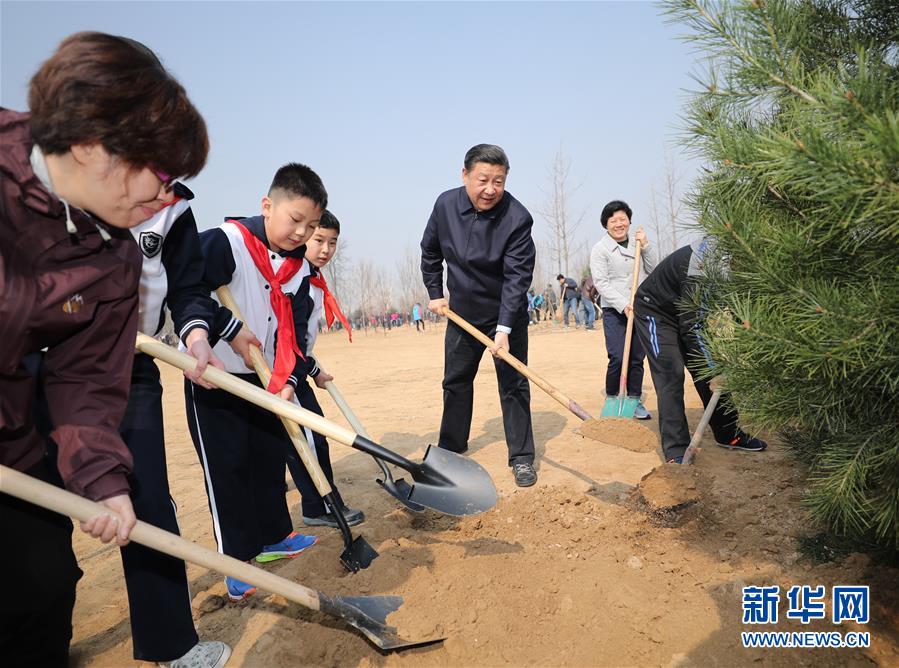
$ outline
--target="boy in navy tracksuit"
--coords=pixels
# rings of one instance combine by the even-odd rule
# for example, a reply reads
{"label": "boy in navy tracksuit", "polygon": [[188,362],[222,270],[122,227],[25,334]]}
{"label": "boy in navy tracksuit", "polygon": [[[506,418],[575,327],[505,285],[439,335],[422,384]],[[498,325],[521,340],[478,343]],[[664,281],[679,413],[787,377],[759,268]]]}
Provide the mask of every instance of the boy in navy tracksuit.
{"label": "boy in navy tracksuit", "polygon": [[[693,370],[709,366],[709,358],[702,339],[703,313],[685,307],[691,300],[692,293],[697,287],[703,261],[710,253],[710,239],[704,239],[679,249],[662,260],[638,288],[634,303],[636,332],[645,350],[658,400],[659,420],[664,456],[669,463],[680,463],[690,441],[683,396],[684,366],[688,365],[696,389],[705,407],[713,394],[708,380],[699,379]],[[768,446],[763,440],[749,436],[737,427],[738,415],[723,395],[713,412],[710,422],[717,444],[723,448],[760,452]]]}
{"label": "boy in navy tracksuit", "polygon": [[[196,382],[207,364],[221,365],[212,352],[209,339],[229,330],[231,340],[236,332],[231,314],[212,300],[203,283],[204,264],[195,221],[189,204],[194,194],[180,183],[174,183],[174,200],[153,217],[131,230],[143,256],[140,284],[140,331],[152,335],[157,334],[164,324],[166,306],[170,309],[177,334],[187,350],[199,360],[198,370],[184,374]],[[182,657],[187,664],[202,666],[225,665],[231,649],[221,642],[199,643],[192,616],[189,591],[184,562],[136,543],[131,543],[121,549],[130,608],[134,658],[143,661],[171,661]],[[167,478],[160,372],[150,356],[139,352],[134,358],[128,402],[120,433],[134,459],[134,468],[129,478],[132,504],[139,519],[176,534],[179,530]]]}
{"label": "boy in navy tracksuit", "polygon": [[[318,324],[324,311],[329,329],[336,318],[341,322],[351,339],[351,328],[326,283],[321,270],[335,254],[340,230],[339,220],[327,209],[322,215],[320,223],[306,246],[305,258],[311,270],[309,295],[299,306],[299,312],[295,312],[295,320],[299,326],[303,322],[307,323],[306,333],[299,342],[299,346],[305,357],[305,365],[296,376],[296,396],[302,406],[318,414],[324,415],[314,393],[305,376],[311,377],[318,387],[323,388],[333,377],[321,368],[311,354],[319,331]],[[315,487],[305,467],[299,459],[292,444],[288,444],[287,461],[290,472],[301,494],[303,521],[307,526],[326,526],[337,528],[338,524],[332,515],[333,509],[329,508]],[[348,525],[356,526],[365,520],[363,511],[346,507],[334,482],[327,438],[305,427],[306,438],[313,447],[320,465],[333,491]]]}
{"label": "boy in navy tracksuit", "polygon": [[[240,307],[246,327],[261,342],[260,347],[274,373],[267,389],[290,401],[306,365],[296,344],[305,336],[305,322],[296,322],[295,315],[308,298],[310,267],[304,260],[305,244],[317,226],[327,202],[327,193],[319,177],[307,166],[291,163],[279,169],[262,204],[262,215],[238,221],[231,221],[200,235],[206,262],[205,286],[209,292],[227,284]],[[203,468],[219,551],[239,559],[263,562],[292,557],[314,544],[317,538],[294,533],[284,494],[285,450],[289,437],[277,416],[229,393],[186,382],[185,387],[189,428]],[[242,357],[221,342],[213,348],[227,370],[256,385],[261,385]],[[252,586],[227,576],[226,583],[231,600],[242,600],[256,591]]]}

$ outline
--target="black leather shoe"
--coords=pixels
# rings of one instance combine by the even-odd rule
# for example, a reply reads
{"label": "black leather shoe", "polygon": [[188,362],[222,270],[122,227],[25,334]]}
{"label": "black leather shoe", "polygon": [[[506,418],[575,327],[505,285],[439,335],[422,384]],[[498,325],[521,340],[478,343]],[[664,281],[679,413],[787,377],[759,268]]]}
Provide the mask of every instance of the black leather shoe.
{"label": "black leather shoe", "polygon": [[521,462],[512,464],[514,478],[517,486],[522,487],[526,487],[533,486],[537,480],[537,474],[532,464],[527,462]]}

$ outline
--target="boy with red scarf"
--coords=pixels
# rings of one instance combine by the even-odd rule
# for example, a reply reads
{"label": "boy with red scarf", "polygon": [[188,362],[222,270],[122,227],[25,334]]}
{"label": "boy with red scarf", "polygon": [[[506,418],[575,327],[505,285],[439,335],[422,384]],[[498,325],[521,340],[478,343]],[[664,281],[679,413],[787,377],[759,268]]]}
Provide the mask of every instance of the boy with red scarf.
{"label": "boy with red scarf", "polygon": [[[229,221],[200,235],[206,262],[204,281],[210,293],[227,284],[241,310],[245,323],[233,322],[233,328],[248,327],[261,344],[262,351],[273,371],[268,390],[292,401],[299,378],[305,377],[306,363],[298,344],[306,338],[307,319],[304,315],[310,287],[310,264],[304,260],[305,244],[313,234],[327,204],[327,193],[318,175],[306,166],[290,162],[277,171],[266,197],[262,198],[262,216]],[[186,380],[185,389],[189,429],[204,472],[215,535],[220,552],[239,559],[266,562],[295,556],[315,543],[317,538],[294,533],[284,494],[284,474],[287,433],[276,415],[221,390],[208,389]],[[213,347],[226,370],[258,386],[259,380],[225,341]],[[257,591],[250,585],[226,576],[227,593],[232,600],[243,600]],[[229,339],[233,332],[223,331],[222,336]]]}
{"label": "boy with red scarf", "polygon": [[[306,246],[305,260],[311,265],[309,297],[305,301],[305,308],[299,319],[308,322],[307,331],[298,344],[305,358],[305,368],[296,377],[296,396],[302,407],[324,416],[313,390],[305,379],[307,375],[322,389],[333,377],[321,368],[311,354],[319,331],[318,325],[323,313],[329,329],[337,319],[341,323],[352,342],[352,335],[350,325],[326,283],[322,270],[336,252],[340,228],[339,220],[329,211],[325,210],[317,228]],[[302,498],[303,522],[308,526],[324,526],[339,528],[333,515],[334,509],[330,507],[317,491],[308,473],[296,454],[295,449],[289,444],[287,455],[288,467]],[[341,511],[349,526],[361,524],[365,519],[363,511],[347,507],[335,485],[329,453],[329,444],[325,437],[306,428],[305,432],[308,442],[313,445],[318,460],[340,506]]]}

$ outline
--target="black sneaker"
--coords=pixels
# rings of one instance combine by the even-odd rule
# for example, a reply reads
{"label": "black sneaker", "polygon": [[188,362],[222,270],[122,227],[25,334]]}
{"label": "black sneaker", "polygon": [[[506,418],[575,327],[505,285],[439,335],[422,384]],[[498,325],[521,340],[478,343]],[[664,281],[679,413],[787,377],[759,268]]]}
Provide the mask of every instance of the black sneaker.
{"label": "black sneaker", "polygon": [[533,486],[537,480],[537,474],[532,464],[528,462],[521,462],[512,464],[514,478],[517,486],[522,487],[526,487]]}
{"label": "black sneaker", "polygon": [[[331,513],[327,513],[313,517],[303,516],[303,523],[307,526],[323,526],[333,528],[339,528],[337,521]],[[364,522],[365,518],[363,511],[356,509],[351,509],[344,505],[342,512],[348,526],[356,526]]]}
{"label": "black sneaker", "polygon": [[732,450],[755,451],[764,451],[767,447],[767,443],[759,438],[751,437],[748,434],[742,433],[737,437],[727,443],[716,443],[720,447]]}

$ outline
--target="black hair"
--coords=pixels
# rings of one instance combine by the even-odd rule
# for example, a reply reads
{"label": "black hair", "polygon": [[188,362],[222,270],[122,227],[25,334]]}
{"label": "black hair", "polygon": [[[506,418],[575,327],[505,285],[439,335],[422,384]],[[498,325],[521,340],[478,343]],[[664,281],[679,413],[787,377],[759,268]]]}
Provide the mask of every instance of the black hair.
{"label": "black hair", "polygon": [[468,150],[464,159],[464,168],[469,172],[477,162],[505,167],[507,174],[510,168],[509,161],[504,151],[501,147],[490,144],[478,144]]}
{"label": "black hair", "polygon": [[607,227],[607,222],[616,212],[621,211],[625,212],[629,219],[632,219],[632,211],[626,202],[619,200],[613,200],[604,206],[602,211],[600,220],[603,227]]}
{"label": "black hair", "polygon": [[288,163],[277,170],[267,194],[272,197],[275,191],[280,191],[292,197],[307,197],[324,210],[327,206],[328,196],[325,188],[320,178],[312,169],[305,165],[297,163]]}
{"label": "black hair", "polygon": [[558,276],[557,274],[556,280],[564,279],[565,278],[563,274],[559,274]]}
{"label": "black hair", "polygon": [[332,229],[336,231],[339,236],[340,230],[340,224],[336,216],[328,210],[324,210],[321,217],[318,227],[318,229]]}

